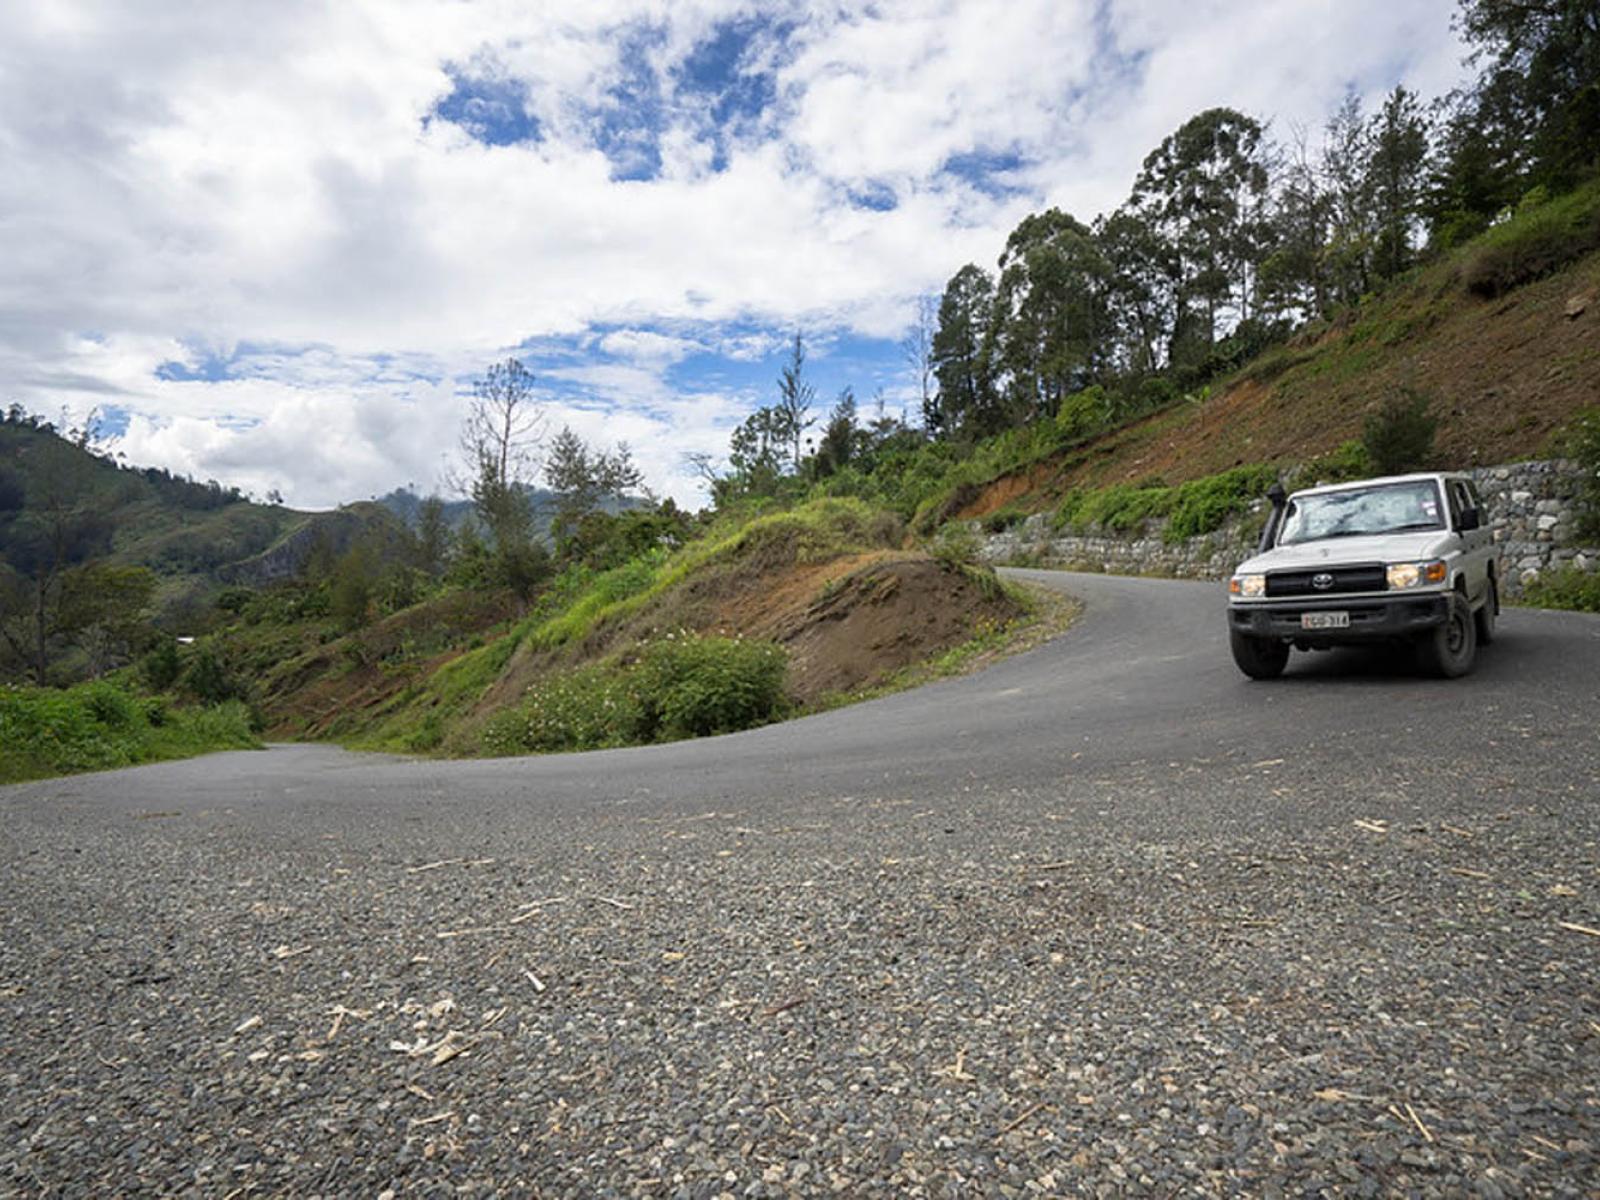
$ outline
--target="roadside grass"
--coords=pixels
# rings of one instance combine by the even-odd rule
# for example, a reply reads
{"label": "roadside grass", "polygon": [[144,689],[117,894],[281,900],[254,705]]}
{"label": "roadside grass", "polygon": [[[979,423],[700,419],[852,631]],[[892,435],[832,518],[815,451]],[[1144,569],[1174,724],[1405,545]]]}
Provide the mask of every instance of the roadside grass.
{"label": "roadside grass", "polygon": [[211,706],[177,707],[164,698],[136,696],[107,680],[66,688],[0,687],[0,784],[195,756],[219,750],[258,748],[262,745],[251,729],[248,708],[238,700]]}
{"label": "roadside grass", "polygon": [[1525,587],[1521,602],[1524,606],[1594,613],[1600,613],[1600,572],[1579,570],[1576,566],[1569,566],[1545,573]]}
{"label": "roadside grass", "polygon": [[496,755],[602,749],[737,732],[781,719],[790,709],[783,690],[787,656],[780,647],[763,641],[689,634],[670,634],[631,653],[548,675],[526,693],[519,703],[494,715],[481,732],[482,749]]}
{"label": "roadside grass", "polygon": [[1133,532],[1152,519],[1168,518],[1162,537],[1170,544],[1216,531],[1231,517],[1246,511],[1278,477],[1277,468],[1266,465],[1240,467],[1171,487],[1157,480],[1147,484],[1115,484],[1100,488],[1072,489],[1060,500],[1051,518],[1051,527],[1058,532],[1069,530],[1082,534],[1097,529],[1121,533]]}

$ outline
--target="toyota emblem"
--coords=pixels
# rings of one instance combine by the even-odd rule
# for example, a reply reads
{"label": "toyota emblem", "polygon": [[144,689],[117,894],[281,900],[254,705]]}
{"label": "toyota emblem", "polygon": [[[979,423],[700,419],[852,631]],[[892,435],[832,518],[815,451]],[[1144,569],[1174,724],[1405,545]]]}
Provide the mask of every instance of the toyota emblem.
{"label": "toyota emblem", "polygon": [[1313,587],[1320,591],[1325,591],[1331,589],[1334,583],[1334,576],[1330,573],[1323,572],[1315,574],[1312,578],[1311,582]]}

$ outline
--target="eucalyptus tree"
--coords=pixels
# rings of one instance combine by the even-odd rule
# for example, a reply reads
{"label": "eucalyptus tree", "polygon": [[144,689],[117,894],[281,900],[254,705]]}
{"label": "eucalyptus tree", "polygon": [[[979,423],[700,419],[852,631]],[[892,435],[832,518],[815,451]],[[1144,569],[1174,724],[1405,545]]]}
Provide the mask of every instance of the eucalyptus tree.
{"label": "eucalyptus tree", "polygon": [[1174,365],[1185,365],[1203,356],[1217,336],[1226,312],[1248,319],[1253,301],[1254,272],[1270,229],[1266,216],[1270,179],[1263,126],[1254,119],[1230,108],[1213,108],[1190,118],[1146,157],[1134,185],[1131,202],[1171,250],[1169,277],[1173,312],[1169,356]]}
{"label": "eucalyptus tree", "polygon": [[1106,308],[1111,270],[1090,229],[1070,215],[1053,208],[1024,218],[1010,235],[999,261],[1000,272],[993,317],[1008,403],[1014,423],[1054,414],[1065,396],[1083,388],[1099,376],[1109,357],[1110,331]]}
{"label": "eucalyptus tree", "polygon": [[949,437],[959,434],[983,435],[1003,428],[1003,415],[994,383],[994,344],[995,284],[990,274],[974,264],[966,264],[949,280],[940,300],[937,327],[931,346],[934,374],[938,383],[935,419],[925,420],[930,436]]}

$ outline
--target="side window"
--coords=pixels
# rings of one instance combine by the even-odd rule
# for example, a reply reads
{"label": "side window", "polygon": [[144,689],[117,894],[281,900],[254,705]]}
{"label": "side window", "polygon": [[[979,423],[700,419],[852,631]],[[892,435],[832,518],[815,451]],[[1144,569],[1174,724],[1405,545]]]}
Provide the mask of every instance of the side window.
{"label": "side window", "polygon": [[1461,506],[1461,491],[1459,481],[1446,481],[1445,488],[1449,508],[1450,524],[1451,529],[1459,529]]}

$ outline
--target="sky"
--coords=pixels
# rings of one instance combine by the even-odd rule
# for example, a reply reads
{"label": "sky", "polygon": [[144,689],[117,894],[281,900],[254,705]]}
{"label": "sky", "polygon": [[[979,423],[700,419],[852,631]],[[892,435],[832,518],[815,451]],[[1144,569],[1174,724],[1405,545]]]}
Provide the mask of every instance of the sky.
{"label": "sky", "polygon": [[427,493],[451,475],[461,418],[475,378],[511,355],[531,369],[550,431],[568,425],[598,448],[628,442],[653,492],[697,508],[706,500],[685,455],[725,456],[730,432],[754,407],[773,401],[780,361],[799,332],[821,410],[845,387],[915,421],[917,384],[899,346],[918,310],[967,261],[992,267],[1009,232],[1024,215],[1055,205],[1086,221],[1120,204],[1145,155],[1192,114],[1225,104],[1267,121],[1276,137],[1318,128],[1350,91],[1373,105],[1398,83],[1432,98],[1466,77],[1450,0],[908,0],[743,3],[736,0],[219,0],[215,3],[0,0],[0,405],[77,418],[97,408],[114,453],[318,509],[410,486]]}

